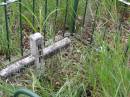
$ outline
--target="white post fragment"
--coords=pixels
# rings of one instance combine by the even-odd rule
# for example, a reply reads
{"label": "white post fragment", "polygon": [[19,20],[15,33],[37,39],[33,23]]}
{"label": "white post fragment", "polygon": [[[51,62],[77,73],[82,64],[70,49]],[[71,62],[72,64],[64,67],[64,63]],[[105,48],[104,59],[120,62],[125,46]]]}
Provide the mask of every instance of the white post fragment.
{"label": "white post fragment", "polygon": [[31,55],[35,58],[35,62],[36,68],[37,71],[36,71],[38,75],[39,75],[44,72],[45,66],[44,67],[43,56],[43,35],[42,37],[41,33],[37,33],[30,35],[30,45]]}

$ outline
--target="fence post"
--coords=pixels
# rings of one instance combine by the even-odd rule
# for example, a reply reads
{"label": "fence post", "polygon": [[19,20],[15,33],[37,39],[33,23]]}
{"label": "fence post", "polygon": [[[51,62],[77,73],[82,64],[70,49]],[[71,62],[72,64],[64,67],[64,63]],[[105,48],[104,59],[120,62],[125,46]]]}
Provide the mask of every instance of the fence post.
{"label": "fence post", "polygon": [[[34,28],[35,26],[35,16],[34,18],[35,12],[35,2],[36,4],[35,0],[31,1],[33,2],[32,7],[33,14],[32,18],[32,22]],[[34,34],[34,29],[33,32]]]}
{"label": "fence post", "polygon": [[56,0],[56,6],[55,19],[55,25],[54,23],[55,27],[55,36],[56,34],[57,30],[58,31],[57,27],[58,29],[57,24],[58,13],[59,1],[60,0]]}
{"label": "fence post", "polygon": [[6,0],[4,0],[4,4],[5,2],[4,6],[5,16],[5,23],[6,31],[7,45],[8,52],[6,54],[7,60],[8,58],[10,62],[11,61],[10,52],[11,54],[10,49],[10,39],[9,35],[10,37],[9,33],[10,35],[9,26],[9,20],[8,9],[8,5]]}
{"label": "fence post", "polygon": [[[48,10],[48,0],[46,0],[44,1],[45,5],[44,3],[45,8],[44,6],[45,10],[44,11],[45,16],[44,14],[44,19],[45,23],[43,27],[44,36],[44,40],[46,37],[46,31],[47,23],[46,22]],[[45,41],[44,42],[44,47],[45,45]]]}
{"label": "fence post", "polygon": [[85,15],[86,13],[84,20],[84,28],[85,32],[83,34],[83,38],[85,41],[85,43],[87,43],[91,44],[93,40],[93,34],[95,29],[96,21],[97,15],[96,17],[98,10],[98,9],[100,5],[100,0],[89,0],[85,3],[87,4],[86,7],[85,11],[86,9]]}
{"label": "fence post", "polygon": [[66,30],[66,24],[67,20],[68,10],[69,1],[67,0],[66,1],[66,5],[65,12],[64,25],[64,30]]}
{"label": "fence post", "polygon": [[36,58],[35,59],[36,71],[37,69],[36,74],[37,75],[39,76],[44,73],[45,65],[44,67],[43,53],[43,35],[42,37],[41,33],[37,33],[30,35],[30,43],[31,55]]}
{"label": "fence post", "polygon": [[75,25],[77,13],[79,0],[74,0],[73,12],[72,21],[72,27],[71,29],[72,35],[75,31]]}
{"label": "fence post", "polygon": [[21,56],[23,56],[23,34],[22,29],[23,31],[22,24],[22,6],[21,2],[23,1],[19,0],[19,30],[20,34],[19,32],[20,36],[20,44]]}

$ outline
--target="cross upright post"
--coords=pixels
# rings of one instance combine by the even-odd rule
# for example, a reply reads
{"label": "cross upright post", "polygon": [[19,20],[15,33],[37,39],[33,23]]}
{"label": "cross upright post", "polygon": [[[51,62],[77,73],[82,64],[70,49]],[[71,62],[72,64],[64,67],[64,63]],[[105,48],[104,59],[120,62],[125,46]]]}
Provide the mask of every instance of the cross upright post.
{"label": "cross upright post", "polygon": [[42,37],[41,33],[36,33],[31,35],[30,36],[30,44],[31,54],[34,58],[35,56],[35,63],[37,72],[36,70],[36,72],[39,76],[43,73],[44,73],[45,68],[44,64],[43,53],[43,35]]}

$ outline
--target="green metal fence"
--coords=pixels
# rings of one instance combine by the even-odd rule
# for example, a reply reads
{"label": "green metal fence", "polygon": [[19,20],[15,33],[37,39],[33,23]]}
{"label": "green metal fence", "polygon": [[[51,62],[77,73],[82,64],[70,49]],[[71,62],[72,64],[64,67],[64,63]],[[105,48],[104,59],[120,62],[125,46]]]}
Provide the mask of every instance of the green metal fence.
{"label": "green metal fence", "polygon": [[[54,32],[50,34],[55,35],[56,35],[59,30],[62,30],[63,34],[67,28],[68,31],[68,29],[72,32],[72,36],[76,31],[76,24],[77,14],[78,10],[82,10],[83,14],[82,15],[83,18],[81,27],[82,25],[83,27],[85,18],[87,5],[87,0],[82,0],[82,2],[84,2],[82,7],[81,9],[78,5],[80,1],[81,0],[27,0],[5,0],[3,1],[1,0],[0,7],[1,14],[4,14],[4,21],[2,16],[0,20],[2,21],[0,25],[2,25],[4,24],[3,28],[0,28],[0,30],[4,33],[6,38],[5,40],[6,42],[4,46],[6,49],[6,57],[10,62],[11,60],[12,51],[13,52],[15,52],[15,49],[11,49],[11,45],[17,45],[18,52],[22,53],[21,54],[21,56],[23,56],[24,50],[24,39],[25,41],[24,33],[25,35],[24,30],[27,30],[29,34],[33,33],[37,31],[41,31],[43,32],[44,38],[48,37],[48,32],[47,28],[50,27],[51,23],[50,23],[52,20],[53,28]],[[16,32],[15,32],[11,29],[12,25],[14,26],[18,25]],[[41,26],[39,29],[37,22],[43,22],[42,23],[42,30],[41,30]],[[12,11],[16,16],[13,16],[8,13],[12,13],[10,12]],[[42,8],[42,10],[38,10],[40,9],[39,5],[43,5]],[[16,33],[18,35],[14,38],[11,37],[13,37],[12,34],[15,36]],[[14,41],[18,41],[18,43],[13,43]],[[60,29],[59,25],[63,25],[62,26]],[[36,15],[39,13],[40,13],[40,15]],[[12,6],[17,6],[15,7],[11,7]],[[48,20],[48,19],[50,19],[49,23]],[[0,48],[1,49],[2,49],[2,45]],[[15,9],[15,13],[13,12]],[[36,18],[40,18],[39,20]],[[10,11],[10,7],[11,9],[11,11]],[[52,19],[49,18],[51,17]],[[1,41],[1,43],[0,46],[2,43]],[[43,2],[40,2],[41,1]],[[50,4],[51,3],[53,4]],[[40,20],[41,18],[41,21]]]}

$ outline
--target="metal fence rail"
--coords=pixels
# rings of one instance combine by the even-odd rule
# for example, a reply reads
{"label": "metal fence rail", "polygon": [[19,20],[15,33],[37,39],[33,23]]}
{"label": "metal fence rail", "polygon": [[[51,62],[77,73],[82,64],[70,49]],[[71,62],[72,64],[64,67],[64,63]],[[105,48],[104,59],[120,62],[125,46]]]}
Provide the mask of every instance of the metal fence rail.
{"label": "metal fence rail", "polygon": [[[26,0],[4,0],[4,1],[0,3],[0,9],[5,11],[1,14],[5,14],[5,28],[4,33],[6,33],[6,39],[7,43],[5,44],[7,49],[6,53],[6,57],[10,62],[11,60],[12,51],[10,50],[11,46],[11,40],[12,40],[11,36],[13,32],[12,30],[11,32],[10,22],[10,18],[11,16],[7,13],[9,13],[8,9],[9,10],[8,6],[13,6],[13,4],[17,5],[17,14],[18,15],[17,17],[19,18],[17,22],[18,22],[18,30],[17,28],[18,33],[16,33],[19,37],[19,41],[18,41],[20,45],[19,44],[19,49],[22,57],[24,54],[24,42],[23,44],[24,38],[23,27],[26,23],[24,19],[25,18],[24,14],[26,10],[30,10],[32,12],[28,12],[28,14],[30,13],[31,18],[29,18],[29,22],[30,20],[33,27],[35,27],[37,25],[36,18],[35,14],[39,11],[37,10],[38,2],[39,1],[33,0],[29,0],[32,5],[31,8],[25,8],[26,4],[25,6],[24,3]],[[75,33],[76,27],[75,29],[76,24],[77,14],[79,9],[78,4],[81,1],[79,0],[60,0],[55,0],[55,4],[52,4],[56,7],[55,8],[54,14],[55,12],[54,19],[54,25],[53,23],[54,28],[54,32],[53,36],[54,34],[55,36],[58,31],[59,30],[63,30],[63,34],[66,29],[66,25],[68,25],[71,32],[74,33]],[[43,20],[44,22],[43,29],[44,30],[42,31],[45,39],[47,36],[47,27],[49,26],[46,21],[47,21],[49,13],[49,7],[50,9],[51,5],[49,5],[50,0],[43,0],[43,12],[42,14],[44,19]],[[85,17],[86,13],[87,3],[87,0],[82,0],[82,2],[85,2],[86,2],[86,3],[84,3],[84,7],[82,9],[84,13],[83,12],[82,18],[83,16],[82,26],[84,25]],[[60,17],[64,17],[63,22],[63,27],[62,29],[58,29],[59,15],[60,14]],[[59,10],[63,11],[63,7],[62,9],[61,6],[60,6],[63,1],[64,3],[64,14],[62,14],[61,15]],[[31,31],[29,32],[33,33],[35,32],[34,28],[31,27]],[[14,9],[11,11],[16,10],[16,9],[15,9]],[[70,4],[71,2],[71,6]],[[71,13],[73,14],[70,14]]]}

